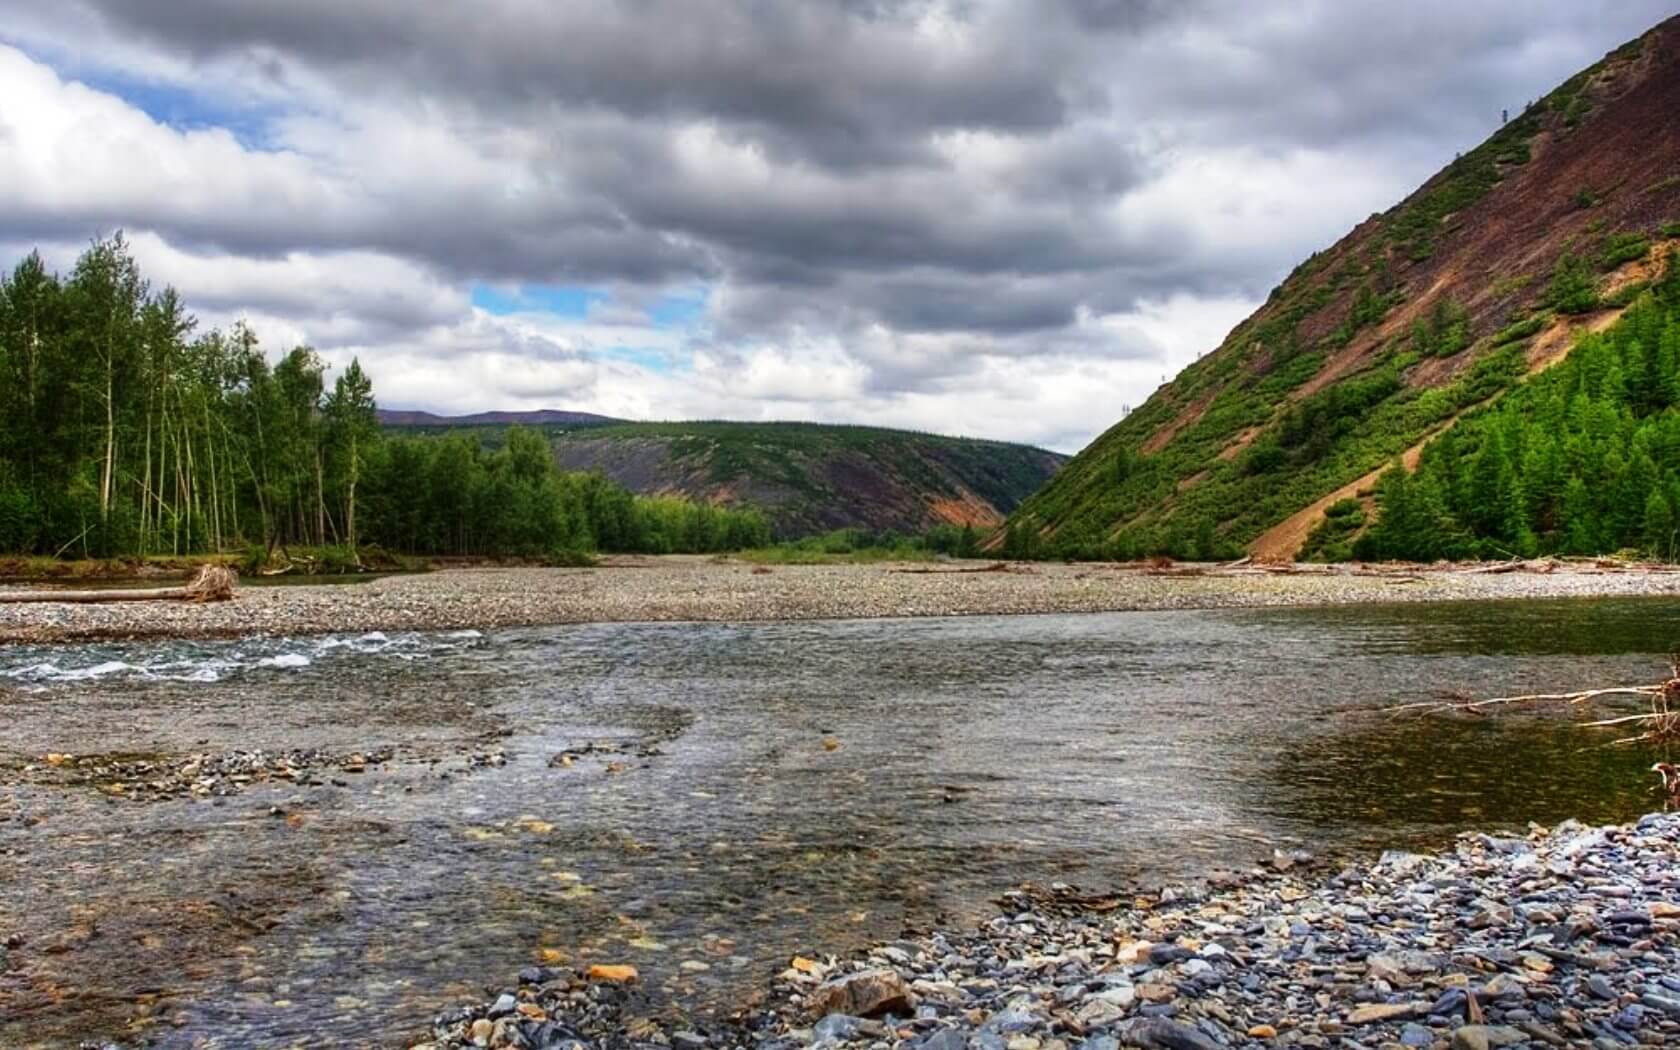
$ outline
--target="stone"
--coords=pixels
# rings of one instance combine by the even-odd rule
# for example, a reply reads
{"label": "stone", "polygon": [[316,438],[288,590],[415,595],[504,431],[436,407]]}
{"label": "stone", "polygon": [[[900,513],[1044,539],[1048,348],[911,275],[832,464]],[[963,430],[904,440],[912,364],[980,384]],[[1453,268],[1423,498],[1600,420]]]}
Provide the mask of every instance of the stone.
{"label": "stone", "polygon": [[862,1022],[862,1018],[842,1013],[830,1013],[815,1024],[812,1030],[813,1041],[817,1043],[846,1041],[856,1035]]}
{"label": "stone", "polygon": [[1075,1014],[1075,1019],[1083,1029],[1087,1031],[1106,1027],[1123,1018],[1127,1014],[1124,1008],[1100,999],[1092,998],[1079,1008]]}
{"label": "stone", "polygon": [[1111,1004],[1122,1009],[1130,1006],[1137,1000],[1137,992],[1135,987],[1128,984],[1111,986],[1101,991],[1092,994],[1087,998]]}
{"label": "stone", "polygon": [[1125,1022],[1116,1032],[1122,1042],[1150,1050],[1220,1050],[1219,1044],[1196,1029],[1175,1021],[1161,1018],[1141,1018]]}
{"label": "stone", "polygon": [[812,991],[810,998],[811,1012],[818,1017],[837,1013],[866,1018],[892,1014],[908,1017],[914,1005],[912,994],[901,977],[894,970],[870,969],[832,978]]}
{"label": "stone", "polygon": [[636,967],[629,965],[618,965],[596,964],[590,966],[586,972],[586,976],[590,981],[619,984],[636,982],[640,977]]}
{"label": "stone", "polygon": [[1033,1011],[1015,1006],[994,1013],[982,1026],[980,1030],[1005,1035],[1009,1035],[1027,1031],[1040,1026],[1044,1019]]}
{"label": "stone", "polygon": [[918,1050],[966,1050],[968,1039],[964,1033],[953,1029],[942,1029],[930,1034],[915,1045]]}
{"label": "stone", "polygon": [[1487,1026],[1479,1025],[1466,1025],[1454,1031],[1452,1039],[1452,1050],[1490,1050],[1492,1044],[1489,1038]]}
{"label": "stone", "polygon": [[1449,988],[1442,993],[1429,1007],[1427,1012],[1431,1015],[1454,1017],[1464,1013],[1468,1002],[1468,996],[1465,990],[1458,988]]}
{"label": "stone", "polygon": [[1361,1025],[1415,1016],[1420,1012],[1420,1005],[1412,1003],[1377,1003],[1358,1007],[1348,1014],[1345,1022],[1355,1025]]}
{"label": "stone", "polygon": [[1527,995],[1527,988],[1519,979],[1507,974],[1498,974],[1487,982],[1483,991],[1483,997],[1489,999],[1525,999]]}
{"label": "stone", "polygon": [[1251,1038],[1260,1039],[1273,1039],[1277,1037],[1277,1030],[1274,1026],[1267,1024],[1257,1024],[1252,1026],[1248,1029],[1246,1034]]}

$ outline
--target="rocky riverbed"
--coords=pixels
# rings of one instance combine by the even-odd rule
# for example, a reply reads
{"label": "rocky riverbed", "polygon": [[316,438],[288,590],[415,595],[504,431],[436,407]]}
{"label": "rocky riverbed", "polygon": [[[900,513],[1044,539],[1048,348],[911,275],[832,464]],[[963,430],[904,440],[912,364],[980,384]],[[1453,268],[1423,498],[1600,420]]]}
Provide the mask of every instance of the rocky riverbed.
{"label": "rocky riverbed", "polygon": [[1385,853],[1377,861],[1337,872],[1302,873],[1295,856],[1279,855],[1271,868],[1215,877],[1210,887],[1176,887],[1134,900],[1088,900],[1065,887],[1009,895],[999,916],[977,930],[916,934],[843,961],[797,956],[769,989],[727,1026],[678,1025],[645,1015],[633,971],[605,965],[578,971],[532,966],[484,1002],[441,1015],[415,1046],[435,1050],[481,1047],[565,1048],[830,1046],[940,1050],[1115,1050],[1120,1046],[1186,1050],[1239,1046],[1450,1048],[1589,1046],[1601,1048],[1680,1045],[1680,816],[1657,814],[1631,825],[1594,828],[1570,822],[1515,838],[1471,833],[1440,854]]}
{"label": "rocky riverbed", "polygon": [[1290,575],[1250,570],[1158,569],[1138,565],[1021,563],[987,568],[981,563],[758,566],[727,559],[672,556],[657,558],[616,558],[590,569],[469,569],[380,578],[363,584],[241,588],[236,599],[227,603],[0,604],[0,643],[140,638],[209,638],[403,630],[440,630],[596,622],[686,621],[731,622],[1331,605],[1531,598],[1669,596],[1680,594],[1680,572],[1609,571],[1587,564],[1560,565],[1550,572],[1467,572],[1444,567],[1372,569],[1338,566]]}

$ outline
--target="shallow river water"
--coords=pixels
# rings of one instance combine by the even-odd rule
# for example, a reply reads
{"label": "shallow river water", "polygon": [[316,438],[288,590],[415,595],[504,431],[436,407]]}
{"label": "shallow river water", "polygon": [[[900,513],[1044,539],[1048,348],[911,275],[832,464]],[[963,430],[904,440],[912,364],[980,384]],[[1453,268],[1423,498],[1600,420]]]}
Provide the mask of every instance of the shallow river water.
{"label": "shallow river water", "polygon": [[[839,953],[937,921],[973,921],[1000,891],[1027,880],[1122,890],[1254,864],[1278,847],[1335,853],[1437,842],[1462,829],[1562,819],[1621,820],[1657,806],[1647,751],[1596,747],[1603,739],[1548,720],[1393,717],[1383,708],[1452,690],[1487,695],[1658,680],[1680,632],[1680,602],[1627,600],[745,625],[599,625],[437,635],[0,649],[0,934],[22,939],[0,961],[0,1047],[106,1037],[163,1046],[402,1045],[436,1012],[538,960],[636,964],[661,1010],[728,1011],[796,953]],[[24,770],[48,753],[167,756],[297,747],[340,755],[394,748],[393,761],[316,786],[255,782],[228,799],[117,799]]]}

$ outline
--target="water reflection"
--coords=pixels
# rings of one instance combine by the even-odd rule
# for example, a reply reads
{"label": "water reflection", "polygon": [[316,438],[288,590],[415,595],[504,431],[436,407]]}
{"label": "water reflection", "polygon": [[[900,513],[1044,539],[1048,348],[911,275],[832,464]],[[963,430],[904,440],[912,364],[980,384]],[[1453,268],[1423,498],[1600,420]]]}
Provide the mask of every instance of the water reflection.
{"label": "water reflection", "polygon": [[[479,640],[415,639],[413,661],[371,645],[286,661],[310,642],[57,649],[0,721],[0,758],[121,749],[166,754],[249,747],[397,748],[399,763],[341,787],[259,784],[221,805],[187,800],[146,805],[20,781],[7,789],[10,807],[41,822],[0,821],[0,927],[63,950],[21,952],[22,968],[0,977],[0,1041],[118,1032],[136,1021],[162,1045],[238,1046],[304,1040],[366,1041],[370,1016],[424,1016],[539,958],[636,963],[668,1009],[724,1008],[798,950],[841,950],[944,915],[969,920],[1017,880],[1062,878],[1095,888],[1187,877],[1256,860],[1286,841],[1328,851],[1437,840],[1463,827],[1629,817],[1652,805],[1646,753],[1589,748],[1597,739],[1551,721],[1392,719],[1382,708],[1452,688],[1483,695],[1654,679],[1680,630],[1680,602],[1621,601],[753,625],[605,625],[498,632]],[[77,680],[76,670],[114,662],[148,668],[233,659],[240,668],[217,682],[125,673]],[[491,748],[506,753],[506,766],[470,766],[469,758]],[[6,652],[1,676],[43,656]]]}

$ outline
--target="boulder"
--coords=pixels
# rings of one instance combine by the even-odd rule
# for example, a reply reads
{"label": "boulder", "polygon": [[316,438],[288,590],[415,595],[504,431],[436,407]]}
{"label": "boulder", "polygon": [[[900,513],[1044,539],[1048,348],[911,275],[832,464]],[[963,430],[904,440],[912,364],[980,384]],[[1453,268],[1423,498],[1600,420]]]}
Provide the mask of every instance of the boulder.
{"label": "boulder", "polygon": [[878,1017],[885,1014],[908,1015],[913,1007],[912,994],[901,977],[892,970],[870,969],[839,976],[820,985],[812,991],[810,998],[812,1013],[818,1018],[837,1013],[860,1017]]}

